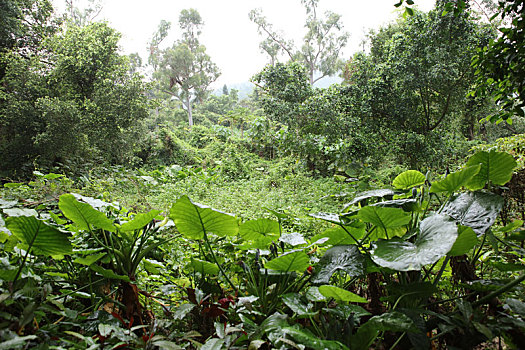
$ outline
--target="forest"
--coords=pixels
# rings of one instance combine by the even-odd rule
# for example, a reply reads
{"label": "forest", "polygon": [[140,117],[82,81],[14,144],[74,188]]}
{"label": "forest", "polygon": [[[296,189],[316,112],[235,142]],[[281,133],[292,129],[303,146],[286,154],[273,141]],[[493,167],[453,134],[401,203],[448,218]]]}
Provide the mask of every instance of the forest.
{"label": "forest", "polygon": [[[149,30],[148,56],[121,53],[122,34],[97,17],[102,2],[90,0],[81,8],[72,0],[65,0],[65,12],[57,11],[52,0],[0,0],[0,349],[365,349],[525,349],[525,5],[523,0],[437,0],[430,12],[419,10],[417,0],[388,0],[382,5],[398,11],[397,19],[368,31],[360,49],[347,58],[342,53],[351,35],[343,29],[342,14],[320,11],[321,0],[296,0],[305,12],[304,37],[295,43],[276,27],[260,8],[245,14],[259,34],[261,54],[268,60],[249,81],[253,89],[248,95],[226,85],[214,92],[212,87],[222,73],[201,38],[206,21],[194,7],[182,10],[174,23],[164,20]],[[322,88],[316,83],[327,76],[341,81]]]}

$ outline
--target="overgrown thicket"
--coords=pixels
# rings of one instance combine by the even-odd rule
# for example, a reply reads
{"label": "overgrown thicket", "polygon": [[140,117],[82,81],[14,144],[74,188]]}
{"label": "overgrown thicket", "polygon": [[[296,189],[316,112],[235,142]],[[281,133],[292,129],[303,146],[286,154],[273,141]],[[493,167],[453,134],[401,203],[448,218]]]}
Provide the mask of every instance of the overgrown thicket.
{"label": "overgrown thicket", "polygon": [[[69,2],[69,15],[57,16],[48,0],[0,0],[0,209],[0,349],[142,348],[153,349],[411,349],[521,348],[525,346],[524,255],[524,143],[522,55],[523,1],[503,1],[490,9],[496,14],[490,23],[480,20],[471,1],[439,1],[429,14],[415,10],[409,0],[403,18],[369,33],[365,47],[342,65],[338,55],[347,39],[338,14],[317,12],[318,0],[302,1],[307,14],[305,42],[299,49],[279,35],[259,10],[249,15],[266,39],[260,44],[272,62],[253,77],[254,92],[244,99],[226,85],[220,94],[210,95],[209,86],[220,74],[199,38],[204,21],[195,9],[183,10],[179,17],[179,39],[163,50],[172,23],[162,21],[150,40],[147,64],[136,54],[125,56],[118,51],[119,34],[106,23],[93,21],[97,8],[77,9]],[[324,89],[313,86],[313,81],[340,68],[343,82]],[[284,51],[289,61],[278,62]],[[139,73],[150,70],[148,79]]]}

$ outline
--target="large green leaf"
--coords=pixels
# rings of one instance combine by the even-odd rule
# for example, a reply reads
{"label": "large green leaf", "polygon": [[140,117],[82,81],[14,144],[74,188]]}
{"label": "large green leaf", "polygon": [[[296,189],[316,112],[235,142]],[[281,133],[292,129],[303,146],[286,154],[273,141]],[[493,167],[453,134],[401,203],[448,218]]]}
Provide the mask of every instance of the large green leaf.
{"label": "large green leaf", "polygon": [[409,170],[400,174],[395,178],[393,182],[393,186],[397,189],[406,190],[424,184],[426,177],[420,172],[416,170]]}
{"label": "large green leaf", "polygon": [[317,313],[313,309],[313,303],[304,304],[299,293],[288,293],[281,296],[283,301],[295,314],[301,318],[304,317],[309,317],[314,315]]}
{"label": "large green leaf", "polygon": [[348,347],[337,341],[329,340],[324,340],[313,334],[306,329],[302,330],[295,327],[286,327],[282,329],[283,334],[290,336],[298,344],[304,346],[308,349],[319,350],[348,350]]}
{"label": "large green leaf", "polygon": [[379,331],[406,332],[418,332],[418,329],[412,320],[406,315],[402,313],[394,311],[371,317],[362,327],[369,327]]}
{"label": "large green leaf", "polygon": [[32,216],[22,216],[18,217],[10,217],[6,219],[6,226],[11,232],[15,236],[23,243],[29,246],[31,245],[35,253],[46,255],[61,255],[70,254],[72,250],[71,244],[66,234],[53,227],[46,224],[42,221]]}
{"label": "large green leaf", "polygon": [[218,275],[220,270],[219,271],[219,267],[215,264],[197,259],[191,259],[191,261],[187,266],[187,268],[199,273],[203,274],[214,275]]}
{"label": "large green leaf", "polygon": [[481,168],[478,174],[471,179],[468,184],[467,187],[472,190],[476,190],[484,188],[487,182],[497,185],[504,185],[511,179],[513,170],[517,165],[515,159],[508,153],[491,150],[491,152],[481,151],[473,155],[467,162],[466,167],[481,164]]}
{"label": "large green leaf", "polygon": [[91,265],[105,256],[106,256],[106,253],[100,253],[98,254],[92,254],[85,257],[78,257],[72,262],[77,263],[84,265],[89,266]]}
{"label": "large green leaf", "polygon": [[451,221],[445,215],[437,214],[423,220],[420,225],[420,231],[414,243],[400,239],[383,240],[373,243],[373,249],[371,255],[374,262],[381,266],[400,271],[419,270],[425,265],[434,263],[449,252],[457,238],[457,228],[455,223]]}
{"label": "large green leaf", "polygon": [[[311,241],[314,242],[318,241],[323,238],[328,238],[328,241],[318,245],[324,246],[327,245],[331,245],[335,246],[340,245],[347,245],[356,244],[355,240],[341,227],[339,226],[337,227],[329,228],[322,233],[312,237]],[[365,231],[364,228],[357,228],[345,226],[345,227],[350,233],[354,238],[358,240],[363,237]]]}
{"label": "large green leaf", "polygon": [[326,252],[320,260],[316,268],[316,273],[312,279],[312,283],[323,284],[328,284],[332,275],[338,270],[342,270],[350,277],[358,276],[364,273],[365,268],[364,263],[365,259],[356,246],[351,245],[334,246]]}
{"label": "large green leaf", "polygon": [[257,219],[248,221],[240,225],[239,229],[239,233],[241,237],[245,240],[255,240],[264,236],[271,235],[278,235],[280,231],[279,228],[279,223],[274,220],[268,219]]}
{"label": "large green leaf", "polygon": [[350,206],[370,198],[375,198],[392,197],[395,193],[393,190],[389,189],[378,189],[376,190],[372,190],[358,193],[352,200],[344,206],[345,209]]}
{"label": "large green leaf", "polygon": [[475,232],[470,227],[464,226],[460,226],[458,230],[458,237],[455,242],[451,249],[447,255],[452,256],[460,256],[469,252],[477,243],[477,236]]}
{"label": "large green leaf", "polygon": [[383,207],[400,208],[407,212],[417,211],[419,208],[419,206],[416,199],[410,198],[406,198],[404,199],[398,199],[378,202],[371,205],[372,206]]}
{"label": "large green leaf", "polygon": [[445,178],[439,181],[433,183],[429,191],[432,193],[437,193],[446,192],[450,195],[457,191],[462,187],[466,186],[473,177],[478,174],[481,168],[481,164],[477,164],[479,165],[468,166],[461,170],[450,174]]}
{"label": "large green leaf", "polygon": [[339,301],[350,302],[367,303],[368,300],[356,294],[341,288],[335,286],[329,285],[323,285],[319,287],[319,292],[323,295],[328,298],[332,298]]}
{"label": "large green leaf", "polygon": [[205,344],[204,343],[200,349],[201,350],[219,350],[223,349],[223,345],[225,341],[224,339],[215,338],[210,338]]}
{"label": "large green leaf", "polygon": [[92,264],[88,267],[90,267],[90,269],[109,279],[115,279],[122,280],[128,282],[130,282],[130,278],[128,276],[124,275],[120,275],[115,272],[112,270],[103,268],[102,266],[96,264]]}
{"label": "large green leaf", "polygon": [[309,265],[309,257],[303,250],[288,253],[280,256],[267,262],[264,266],[267,269],[286,272],[291,271],[297,271],[304,272]]}
{"label": "large green leaf", "polygon": [[364,221],[372,224],[386,231],[390,228],[395,228],[403,226],[408,224],[411,219],[411,215],[398,208],[386,208],[374,206],[368,206],[361,209],[358,214],[359,218]]}
{"label": "large green leaf", "polygon": [[142,228],[151,222],[160,212],[160,210],[152,210],[147,213],[144,213],[138,214],[131,220],[123,224],[122,225],[120,229],[125,232],[126,231],[132,231],[137,230]]}
{"label": "large green leaf", "polygon": [[463,193],[458,196],[453,197],[451,201],[445,205],[445,206],[441,212],[450,216],[462,225],[471,227],[477,235],[483,234],[487,229],[493,225],[497,217],[503,206],[504,201],[502,197],[495,194],[478,191],[474,192]]}
{"label": "large green leaf", "polygon": [[301,234],[297,232],[292,232],[294,233],[284,234],[279,238],[279,241],[288,244],[295,247],[295,246],[300,245],[307,244],[307,242],[302,234]]}
{"label": "large green leaf", "polygon": [[309,214],[309,216],[326,221],[332,223],[336,224],[340,224],[344,223],[342,222],[339,214],[318,212],[320,213],[313,213]]}
{"label": "large green leaf", "polygon": [[80,202],[71,194],[65,194],[59,197],[59,208],[67,218],[71,220],[82,230],[89,230],[99,228],[112,232],[117,231],[111,220],[107,218],[105,214],[95,209],[89,204]]}
{"label": "large green leaf", "polygon": [[218,236],[223,237],[229,235],[234,235],[238,233],[239,225],[237,218],[230,214],[224,213],[202,205],[193,202],[186,196],[181,196],[172,207],[170,211],[170,217],[174,222],[180,233],[185,237],[191,239],[203,239],[205,233],[212,233]]}

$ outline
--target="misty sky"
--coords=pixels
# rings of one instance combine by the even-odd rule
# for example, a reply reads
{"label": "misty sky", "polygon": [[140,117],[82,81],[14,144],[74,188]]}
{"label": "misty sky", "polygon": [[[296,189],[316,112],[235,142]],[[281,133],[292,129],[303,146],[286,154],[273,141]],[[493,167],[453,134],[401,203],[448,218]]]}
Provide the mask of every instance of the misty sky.
{"label": "misty sky", "polygon": [[[203,18],[204,26],[200,40],[207,48],[207,52],[219,67],[222,75],[211,87],[218,88],[225,84],[234,84],[248,81],[250,77],[261,70],[268,62],[267,56],[260,51],[259,46],[262,37],[258,35],[257,26],[247,18],[249,11],[255,8],[261,8],[264,14],[275,29],[280,29],[287,38],[293,39],[298,44],[305,32],[304,26],[306,14],[299,0],[147,0],[102,0],[103,10],[95,20],[107,20],[110,25],[122,33],[121,47],[124,53],[138,52],[145,62],[147,58],[147,44],[162,19],[172,22],[171,35],[163,42],[166,46],[170,45],[181,36],[177,23],[180,10],[187,8],[195,8]],[[395,0],[320,0],[319,13],[329,10],[342,15],[345,30],[351,33],[348,45],[343,52],[344,57],[350,57],[352,53],[360,49],[360,45],[367,29],[375,28],[396,18],[400,12],[394,6]],[[433,7],[435,0],[417,0],[416,3],[421,10],[428,11]],[[59,12],[64,9],[64,0],[52,0]],[[82,0],[73,0],[82,7]]]}

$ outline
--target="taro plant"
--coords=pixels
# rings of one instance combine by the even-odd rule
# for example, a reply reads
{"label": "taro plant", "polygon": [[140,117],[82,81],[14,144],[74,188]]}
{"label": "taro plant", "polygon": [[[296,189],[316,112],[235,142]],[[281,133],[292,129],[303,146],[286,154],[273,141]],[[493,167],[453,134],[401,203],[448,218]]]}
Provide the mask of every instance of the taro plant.
{"label": "taro plant", "polygon": [[[112,211],[108,209],[111,205],[102,201],[78,195],[65,194],[60,197],[58,205],[64,216],[74,223],[68,228],[76,233],[73,239],[78,241],[79,248],[89,249],[94,247],[98,248],[95,252],[91,249],[92,254],[85,257],[78,257],[74,262],[88,266],[91,270],[104,277],[118,282],[119,287],[116,301],[120,303],[120,315],[125,316],[127,320],[135,320],[148,325],[150,316],[143,308],[139,298],[140,291],[136,283],[137,269],[146,256],[159,246],[170,241],[174,237],[164,237],[158,233],[160,225],[156,225],[155,219],[160,219],[158,210],[153,210],[147,213],[138,214],[131,218],[116,217],[110,218]],[[86,246],[84,239],[93,242],[92,246]],[[127,218],[128,221],[121,223],[116,222]],[[100,211],[106,209],[105,213]]]}
{"label": "taro plant", "polygon": [[[398,345],[430,348],[430,340],[426,334],[434,334],[433,339],[446,338],[449,344],[462,344],[475,338],[457,336],[466,332],[448,317],[459,312],[446,297],[446,286],[451,282],[442,279],[445,273],[453,279],[469,283],[478,278],[474,272],[482,254],[487,248],[487,242],[496,240],[491,230],[504,203],[502,197],[491,190],[510,181],[516,163],[512,156],[505,153],[491,151],[477,153],[471,157],[464,168],[432,183],[429,176],[414,170],[405,171],[395,178],[392,189],[381,189],[358,193],[341,214],[315,214],[311,216],[333,223],[333,227],[311,240],[327,239],[321,245],[329,248],[317,265],[312,283],[320,285],[320,291],[335,287],[330,283],[337,283],[348,293],[348,289],[361,290],[369,302],[368,309],[377,315],[358,326],[354,323],[353,333],[341,342],[352,348],[368,349],[378,337],[394,346]],[[451,296],[461,305],[467,304],[482,307],[504,293],[514,290],[525,278],[522,272],[488,293],[465,288],[465,294]],[[477,322],[474,332],[478,341],[491,340],[488,331]],[[430,311],[444,307],[449,311],[445,316]],[[440,327],[444,318],[449,326]],[[358,286],[364,281],[366,288]],[[338,301],[334,294],[331,299]]]}

